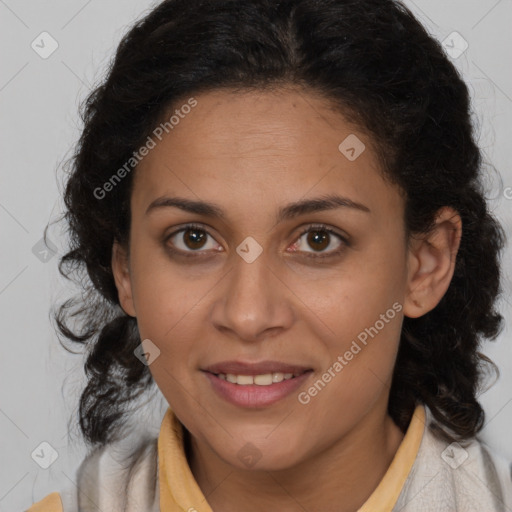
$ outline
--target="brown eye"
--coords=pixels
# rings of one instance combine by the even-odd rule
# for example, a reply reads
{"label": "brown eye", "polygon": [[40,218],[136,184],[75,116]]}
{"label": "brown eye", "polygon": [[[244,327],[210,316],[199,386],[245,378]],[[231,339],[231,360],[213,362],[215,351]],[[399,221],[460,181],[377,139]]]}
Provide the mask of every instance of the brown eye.
{"label": "brown eye", "polygon": [[312,231],[308,231],[307,242],[310,246],[316,250],[322,250],[328,247],[330,239],[330,234],[325,231],[317,230]]}
{"label": "brown eye", "polygon": [[187,229],[183,231],[182,239],[184,243],[188,248],[193,249],[199,249],[203,246],[206,239],[206,236],[204,231],[196,229]]}
{"label": "brown eye", "polygon": [[[329,257],[339,255],[343,250],[349,244],[346,238],[329,227],[322,225],[310,226],[305,230],[301,234],[292,247],[292,252],[304,253],[305,256],[315,258]],[[330,246],[331,250],[327,250]],[[308,248],[313,249],[308,251]]]}
{"label": "brown eye", "polygon": [[174,232],[166,238],[165,243],[170,250],[177,253],[184,253],[184,255],[191,255],[192,252],[205,253],[211,251],[219,251],[219,245],[215,243],[213,238],[205,229],[200,226],[192,225],[188,225]]}

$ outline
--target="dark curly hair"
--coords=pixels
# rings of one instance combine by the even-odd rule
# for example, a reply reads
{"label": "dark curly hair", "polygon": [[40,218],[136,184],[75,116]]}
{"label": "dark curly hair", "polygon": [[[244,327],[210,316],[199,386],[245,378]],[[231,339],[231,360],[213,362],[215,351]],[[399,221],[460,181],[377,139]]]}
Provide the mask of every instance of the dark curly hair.
{"label": "dark curly hair", "polygon": [[[478,351],[483,338],[496,339],[504,319],[495,308],[500,289],[500,253],[504,244],[504,230],[491,214],[486,202],[482,182],[482,156],[474,138],[468,88],[440,45],[399,0],[165,0],[135,24],[122,39],[105,78],[80,106],[84,129],[68,165],[70,169],[64,196],[70,247],[59,263],[60,274],[80,282],[83,293],[62,303],[54,312],[59,332],[70,341],[85,345],[87,352],[85,367],[88,382],[80,398],[80,429],[87,443],[101,445],[117,440],[127,417],[130,403],[155,383],[148,369],[133,354],[140,341],[136,319],[125,314],[120,306],[111,266],[112,246],[115,239],[128,248],[130,221],[130,198],[134,169],[110,191],[107,198],[99,199],[95,193],[140,148],[165,114],[187,97],[209,90],[263,90],[291,85],[320,94],[372,137],[385,177],[402,189],[405,197],[405,228],[408,236],[427,233],[433,226],[437,210],[450,205],[461,215],[463,230],[453,280],[436,308],[419,318],[405,318],[390,393],[389,414],[404,432],[417,403],[427,404],[438,424],[436,432],[445,439],[462,441],[476,435],[484,424],[484,412],[477,399],[486,369],[498,367]],[[79,327],[68,325],[73,316],[80,320]]]}

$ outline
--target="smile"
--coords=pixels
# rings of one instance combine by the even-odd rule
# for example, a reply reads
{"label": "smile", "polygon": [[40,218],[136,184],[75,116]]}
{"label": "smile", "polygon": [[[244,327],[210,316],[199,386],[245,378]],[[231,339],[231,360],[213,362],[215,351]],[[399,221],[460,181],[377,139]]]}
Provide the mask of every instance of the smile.
{"label": "smile", "polygon": [[215,374],[204,370],[203,373],[209,381],[212,389],[216,395],[229,403],[238,407],[249,408],[260,408],[267,407],[289,396],[300,388],[313,372],[313,370],[307,370],[297,374],[276,372],[254,375],[232,374]]}

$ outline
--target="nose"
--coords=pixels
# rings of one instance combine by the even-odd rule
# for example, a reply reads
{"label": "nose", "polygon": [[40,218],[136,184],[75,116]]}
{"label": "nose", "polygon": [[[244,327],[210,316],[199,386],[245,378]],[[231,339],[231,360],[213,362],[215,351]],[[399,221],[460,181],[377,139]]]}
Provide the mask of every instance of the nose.
{"label": "nose", "polygon": [[217,289],[218,296],[214,302],[211,314],[212,324],[225,335],[229,335],[236,339],[250,342],[254,342],[277,334],[290,328],[294,321],[294,314],[292,300],[293,294],[277,270],[272,268],[264,250],[254,261],[248,262],[238,255],[234,254],[233,265],[223,279],[224,284]]}

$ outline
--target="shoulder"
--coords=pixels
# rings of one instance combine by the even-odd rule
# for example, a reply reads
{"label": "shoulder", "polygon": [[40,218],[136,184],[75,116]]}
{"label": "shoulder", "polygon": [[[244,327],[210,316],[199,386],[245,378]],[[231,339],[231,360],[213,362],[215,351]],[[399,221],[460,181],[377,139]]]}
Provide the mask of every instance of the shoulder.
{"label": "shoulder", "polygon": [[426,407],[426,422],[423,436],[416,459],[394,509],[404,512],[416,510],[442,512],[456,510],[468,512],[485,510],[489,512],[501,511],[512,507],[512,467],[510,462],[495,452],[477,437],[462,443],[449,443],[437,437],[430,426],[434,420],[430,412]]}
{"label": "shoulder", "polygon": [[133,512],[142,510],[149,512],[159,511],[158,458],[157,439],[153,438],[135,439],[132,435],[121,442],[95,448],[89,453],[80,465],[76,474],[76,485],[71,485],[61,492],[53,492],[31,506],[26,512],[81,512],[114,511]]}
{"label": "shoulder", "polygon": [[61,498],[59,492],[53,492],[45,497],[41,500],[31,506],[26,512],[63,512],[63,507]]}
{"label": "shoulder", "polygon": [[89,447],[87,454],[72,477],[68,479],[62,487],[31,506],[26,512],[159,512],[158,439],[163,416],[169,407],[167,402],[156,387],[156,393],[148,399],[148,395],[144,393],[132,403],[132,412],[125,418],[118,440],[105,445]]}
{"label": "shoulder", "polygon": [[[105,446],[93,451],[84,461],[77,472],[77,483],[80,490],[78,497],[79,510],[84,512],[102,510],[116,510],[129,512],[133,510],[151,510],[158,501],[158,472],[157,439],[151,438],[141,439],[127,438],[123,442]],[[64,503],[64,512],[68,512],[66,508]]]}

